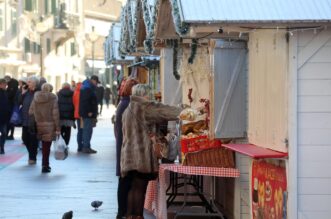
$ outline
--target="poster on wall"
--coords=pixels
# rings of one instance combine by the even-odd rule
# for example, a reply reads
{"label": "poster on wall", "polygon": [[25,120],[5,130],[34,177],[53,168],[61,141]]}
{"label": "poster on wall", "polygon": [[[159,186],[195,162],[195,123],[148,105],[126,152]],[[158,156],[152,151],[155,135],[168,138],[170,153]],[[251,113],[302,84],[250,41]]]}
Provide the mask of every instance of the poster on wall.
{"label": "poster on wall", "polygon": [[252,207],[253,219],[287,219],[287,184],[286,171],[285,164],[275,165],[262,160],[263,161],[254,160],[252,167],[252,195]]}

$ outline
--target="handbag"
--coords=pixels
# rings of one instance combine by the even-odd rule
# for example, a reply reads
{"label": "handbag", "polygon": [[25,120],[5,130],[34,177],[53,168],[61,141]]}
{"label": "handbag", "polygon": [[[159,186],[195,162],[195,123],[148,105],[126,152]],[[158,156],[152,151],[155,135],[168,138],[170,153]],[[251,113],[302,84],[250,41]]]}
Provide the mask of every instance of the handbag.
{"label": "handbag", "polygon": [[13,112],[10,119],[10,123],[14,125],[15,126],[22,126],[22,118],[21,107],[20,109],[18,105],[15,105],[13,109]]}

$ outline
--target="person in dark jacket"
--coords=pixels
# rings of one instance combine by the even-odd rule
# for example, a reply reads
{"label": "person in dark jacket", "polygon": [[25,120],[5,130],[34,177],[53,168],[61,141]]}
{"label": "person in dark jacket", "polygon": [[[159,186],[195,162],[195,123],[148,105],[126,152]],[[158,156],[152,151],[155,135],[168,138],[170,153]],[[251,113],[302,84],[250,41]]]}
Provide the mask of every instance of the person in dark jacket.
{"label": "person in dark jacket", "polygon": [[108,110],[109,107],[111,96],[112,93],[109,85],[107,85],[105,89],[104,96],[104,97],[106,104]]}
{"label": "person in dark jacket", "polygon": [[98,114],[102,115],[100,114],[102,114],[103,104],[104,91],[105,91],[104,87],[100,84],[98,84],[96,88],[96,93],[98,104],[98,108],[100,104],[100,111],[99,109]]}
{"label": "person in dark jacket", "polygon": [[35,127],[35,122],[34,117],[30,116],[29,113],[29,109],[34,97],[35,92],[37,91],[37,87],[39,83],[38,77],[34,76],[30,76],[32,77],[29,77],[27,82],[28,86],[28,89],[23,88],[22,90],[22,94],[20,102],[22,106],[21,111],[22,109],[22,125],[23,127],[22,132],[23,130],[22,136],[24,144],[25,144],[29,154],[29,159],[28,164],[32,165],[36,164],[37,157],[38,145],[37,135]]}
{"label": "person in dark jacket", "polygon": [[92,150],[90,142],[92,137],[93,129],[96,125],[97,118],[98,112],[98,104],[96,94],[96,87],[99,82],[99,80],[97,76],[93,75],[90,79],[86,79],[83,83],[81,88],[80,95],[79,112],[82,122],[81,126],[83,130],[82,134],[83,142],[82,152],[84,153],[93,154],[91,153],[96,153],[98,151]]}
{"label": "person in dark jacket", "polygon": [[[14,107],[16,102],[16,97],[18,90],[18,82],[16,79],[12,78],[9,76],[5,76],[5,80],[7,81],[7,92],[9,103],[10,113],[10,117],[13,112]],[[13,124],[12,125],[8,119],[7,130],[7,139],[9,140],[13,140],[14,138],[14,131],[15,127]]]}
{"label": "person in dark jacket", "polygon": [[130,102],[131,90],[134,85],[138,84],[138,81],[132,79],[127,80],[123,90],[121,99],[117,107],[116,114],[116,119],[114,128],[115,132],[116,144],[116,174],[119,178],[117,194],[118,204],[118,213],[116,218],[120,218],[125,217],[127,210],[127,200],[130,182],[130,178],[126,177],[122,178],[120,174],[121,149],[123,141],[122,120],[122,115]]}
{"label": "person in dark jacket", "polygon": [[9,120],[10,114],[10,110],[8,96],[6,91],[7,83],[5,79],[0,79],[0,123],[0,135],[1,133],[0,140],[0,154],[5,154],[4,147],[7,135],[7,124]]}
{"label": "person in dark jacket", "polygon": [[67,145],[68,145],[70,141],[71,131],[71,127],[75,127],[74,111],[73,96],[73,92],[69,83],[65,83],[62,85],[62,89],[58,92],[58,102],[60,114],[61,135],[65,141]]}

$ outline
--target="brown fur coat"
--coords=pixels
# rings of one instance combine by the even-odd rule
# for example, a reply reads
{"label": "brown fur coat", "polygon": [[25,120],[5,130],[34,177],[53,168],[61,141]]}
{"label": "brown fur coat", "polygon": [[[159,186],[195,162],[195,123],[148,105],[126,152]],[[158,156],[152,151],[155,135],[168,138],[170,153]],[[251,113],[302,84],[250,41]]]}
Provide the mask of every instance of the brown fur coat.
{"label": "brown fur coat", "polygon": [[59,116],[59,111],[57,99],[56,95],[52,93],[48,92],[41,91],[36,93],[30,107],[29,112],[30,115],[34,115],[37,126],[37,136],[39,140],[46,141],[51,141],[55,140],[56,136],[56,131],[60,131]]}
{"label": "brown fur coat", "polygon": [[122,120],[123,128],[123,141],[121,153],[121,173],[122,177],[127,175],[128,171],[135,170],[142,173],[153,173],[158,172],[158,161],[153,152],[153,148],[149,133],[155,131],[155,124],[157,124],[166,121],[176,120],[181,112],[180,108],[169,106],[162,104],[148,101],[140,97],[132,96],[129,105],[123,114]]}

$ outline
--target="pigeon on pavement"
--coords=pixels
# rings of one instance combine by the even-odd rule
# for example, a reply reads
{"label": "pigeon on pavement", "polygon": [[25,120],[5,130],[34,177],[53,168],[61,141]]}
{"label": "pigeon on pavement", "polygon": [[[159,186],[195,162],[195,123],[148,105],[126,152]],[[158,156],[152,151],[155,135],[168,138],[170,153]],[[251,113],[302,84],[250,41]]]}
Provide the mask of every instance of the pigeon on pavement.
{"label": "pigeon on pavement", "polygon": [[104,202],[100,201],[96,200],[96,201],[91,202],[91,206],[95,208],[95,210],[99,210],[98,209],[102,204]]}
{"label": "pigeon on pavement", "polygon": [[69,211],[65,213],[64,213],[62,217],[62,219],[72,219],[73,217],[73,211]]}

